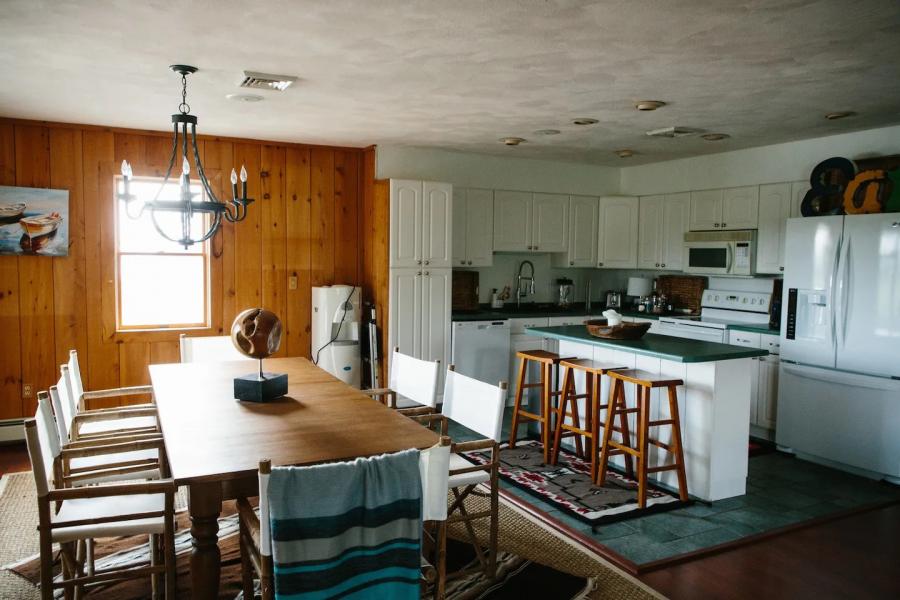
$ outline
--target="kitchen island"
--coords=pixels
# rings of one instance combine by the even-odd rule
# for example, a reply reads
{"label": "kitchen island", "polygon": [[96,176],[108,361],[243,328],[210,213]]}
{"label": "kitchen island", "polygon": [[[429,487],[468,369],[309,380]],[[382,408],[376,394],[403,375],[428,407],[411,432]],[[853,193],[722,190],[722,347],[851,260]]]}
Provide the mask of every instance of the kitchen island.
{"label": "kitchen island", "polygon": [[[746,488],[751,390],[751,358],[769,354],[764,350],[646,333],[640,340],[611,340],[591,337],[583,325],[528,328],[526,334],[558,340],[560,356],[591,359],[681,379],[685,384],[677,389],[688,489],[691,496],[708,501],[743,495]],[[658,398],[659,390],[653,390],[650,419],[668,419],[668,406]],[[677,488],[675,472],[670,471],[650,475],[669,488]],[[671,461],[671,457],[659,448],[651,447],[650,465]],[[670,427],[658,427],[650,434],[664,443],[670,443]],[[626,397],[629,406],[634,406],[634,385],[627,384]],[[608,396],[608,378],[604,377],[602,391],[604,404]],[[584,377],[578,377],[575,382],[580,394],[584,391]],[[613,463],[622,466],[622,456],[613,458]],[[636,431],[633,414],[630,429]]]}

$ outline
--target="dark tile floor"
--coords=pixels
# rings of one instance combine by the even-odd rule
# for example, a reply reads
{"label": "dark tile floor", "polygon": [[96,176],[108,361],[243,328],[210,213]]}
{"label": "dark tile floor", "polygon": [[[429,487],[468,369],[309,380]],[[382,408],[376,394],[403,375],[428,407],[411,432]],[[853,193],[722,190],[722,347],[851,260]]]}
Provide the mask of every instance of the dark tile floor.
{"label": "dark tile floor", "polygon": [[[597,540],[617,553],[637,564],[647,563],[853,508],[900,499],[900,487],[868,479],[798,459],[781,453],[774,452],[750,458],[746,495],[710,503],[697,502],[688,507],[599,526],[595,528],[563,513],[535,496],[502,482],[504,488],[570,527]],[[453,423],[449,432],[455,440],[481,437]],[[511,414],[508,409],[504,421],[504,437],[508,437]]]}

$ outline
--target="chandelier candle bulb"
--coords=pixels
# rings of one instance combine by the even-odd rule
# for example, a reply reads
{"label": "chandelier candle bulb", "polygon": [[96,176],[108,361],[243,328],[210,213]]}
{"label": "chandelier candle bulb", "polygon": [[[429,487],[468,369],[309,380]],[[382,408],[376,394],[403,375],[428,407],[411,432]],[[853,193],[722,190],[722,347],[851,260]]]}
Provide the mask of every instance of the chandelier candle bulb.
{"label": "chandelier candle bulb", "polygon": [[246,198],[247,194],[247,178],[248,178],[246,169],[243,164],[240,171],[240,179],[242,183],[242,197]]}
{"label": "chandelier candle bulb", "polygon": [[184,175],[189,175],[190,171],[190,165],[186,156],[183,159],[182,170]]}
{"label": "chandelier candle bulb", "polygon": [[238,177],[236,172],[234,168],[232,168],[230,180],[232,184],[233,199],[237,200],[238,194],[238,186],[237,188]]}

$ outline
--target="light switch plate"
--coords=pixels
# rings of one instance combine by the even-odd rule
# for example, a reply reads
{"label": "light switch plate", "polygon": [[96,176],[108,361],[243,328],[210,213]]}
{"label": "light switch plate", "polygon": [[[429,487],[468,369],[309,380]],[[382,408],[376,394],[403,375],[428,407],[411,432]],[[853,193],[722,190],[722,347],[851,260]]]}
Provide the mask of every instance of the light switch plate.
{"label": "light switch plate", "polygon": [[288,288],[291,290],[296,290],[298,286],[298,277],[296,276],[291,276],[289,277]]}

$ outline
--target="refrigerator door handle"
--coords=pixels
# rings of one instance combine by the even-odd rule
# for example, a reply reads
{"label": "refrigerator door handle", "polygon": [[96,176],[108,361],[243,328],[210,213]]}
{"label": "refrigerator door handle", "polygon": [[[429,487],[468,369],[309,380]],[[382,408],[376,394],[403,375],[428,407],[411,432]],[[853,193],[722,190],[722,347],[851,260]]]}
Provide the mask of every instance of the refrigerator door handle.
{"label": "refrigerator door handle", "polygon": [[837,324],[837,316],[841,309],[838,305],[838,274],[840,270],[841,261],[840,260],[843,243],[842,235],[838,240],[835,250],[831,282],[831,341],[832,349],[835,350],[837,345],[837,335],[838,331]]}
{"label": "refrigerator door handle", "polygon": [[846,386],[893,391],[898,390],[898,384],[897,380],[864,375],[842,371],[795,365],[782,362],[780,367],[785,373],[803,378]]}
{"label": "refrigerator door handle", "polygon": [[843,261],[843,273],[841,281],[841,308],[842,316],[841,343],[842,347],[846,343],[847,331],[847,327],[851,310],[850,303],[850,292],[852,280],[851,265],[852,239],[848,239],[846,245]]}

